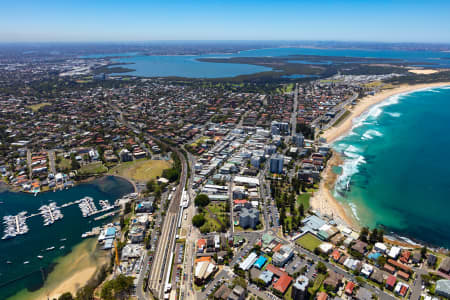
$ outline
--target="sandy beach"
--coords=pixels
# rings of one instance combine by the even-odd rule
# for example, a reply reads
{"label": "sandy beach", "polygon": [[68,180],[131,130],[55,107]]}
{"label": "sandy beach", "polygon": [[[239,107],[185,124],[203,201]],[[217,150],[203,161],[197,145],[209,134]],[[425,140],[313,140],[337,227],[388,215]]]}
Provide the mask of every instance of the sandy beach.
{"label": "sandy beach", "polygon": [[[354,229],[358,229],[359,225],[351,213],[347,211],[343,205],[333,197],[332,192],[336,180],[338,175],[333,172],[332,167],[340,165],[342,161],[337,153],[333,153],[332,157],[329,161],[326,168],[323,172],[321,181],[318,190],[311,199],[311,207],[321,213],[332,217]],[[372,106],[383,101],[391,96],[431,87],[436,87],[450,85],[450,82],[441,82],[441,83],[409,85],[401,85],[391,89],[384,90],[373,96],[367,96],[360,100],[356,106],[351,111],[350,115],[342,122],[335,127],[331,127],[323,133],[322,137],[326,138],[327,142],[331,143],[351,130],[353,125],[353,120],[358,117]]]}
{"label": "sandy beach", "polygon": [[430,69],[412,69],[408,71],[415,74],[426,75],[433,74],[439,72],[438,70]]}
{"label": "sandy beach", "polygon": [[36,291],[30,292],[24,290],[11,298],[11,300],[19,299],[23,300],[26,299],[34,299],[44,300],[57,298],[62,294],[66,292],[71,292],[74,296],[78,289],[86,284],[96,273],[99,267],[104,264],[109,260],[108,256],[103,252],[96,249],[97,242],[96,239],[88,239],[73,248],[71,253],[57,260],[57,264],[55,268],[49,275],[45,282],[43,287]]}
{"label": "sandy beach", "polygon": [[450,82],[442,82],[440,83],[425,84],[409,85],[401,85],[391,89],[384,90],[372,96],[367,96],[361,99],[357,104],[351,111],[348,117],[342,122],[335,127],[331,127],[322,134],[322,137],[326,138],[327,142],[331,143],[341,136],[345,134],[352,129],[353,123],[353,119],[358,117],[367,110],[374,105],[381,102],[390,97],[397,94],[400,94],[422,89],[426,88],[443,86],[450,85]]}

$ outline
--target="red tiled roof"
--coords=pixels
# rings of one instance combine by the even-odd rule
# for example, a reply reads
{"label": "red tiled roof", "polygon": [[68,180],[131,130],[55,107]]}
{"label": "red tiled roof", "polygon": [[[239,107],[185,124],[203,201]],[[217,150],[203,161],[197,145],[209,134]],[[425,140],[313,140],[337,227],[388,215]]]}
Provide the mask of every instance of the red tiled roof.
{"label": "red tiled roof", "polygon": [[408,280],[410,276],[411,275],[407,273],[400,270],[399,270],[397,274],[398,276],[406,280]]}
{"label": "red tiled roof", "polygon": [[266,266],[266,270],[267,270],[273,273],[277,276],[279,277],[283,277],[283,276],[287,275],[287,273],[276,267],[271,264],[269,264]]}
{"label": "red tiled roof", "polygon": [[284,294],[289,286],[293,279],[293,278],[287,275],[282,275],[274,285],[273,283],[273,288]]}
{"label": "red tiled roof", "polygon": [[349,281],[346,286],[345,290],[345,294],[346,292],[349,296],[350,295],[353,293],[353,288],[354,290],[355,284],[353,282]]}
{"label": "red tiled roof", "polygon": [[341,254],[336,248],[332,253],[331,255],[335,261],[339,260],[339,259],[341,255]]}
{"label": "red tiled roof", "polygon": [[397,268],[401,269],[406,272],[410,272],[411,270],[411,268],[403,264],[392,259],[388,259],[388,263]]}
{"label": "red tiled roof", "polygon": [[273,252],[277,252],[281,249],[282,245],[281,243],[277,244],[272,250]]}
{"label": "red tiled roof", "polygon": [[317,294],[317,300],[326,300],[328,297],[327,293],[323,292],[321,292]]}
{"label": "red tiled roof", "polygon": [[236,199],[235,201],[234,199],[234,204],[244,204],[248,202],[247,200],[243,199]]}
{"label": "red tiled roof", "polygon": [[407,286],[402,286],[400,290],[400,294],[401,296],[405,296],[408,289]]}
{"label": "red tiled roof", "polygon": [[386,281],[386,285],[392,287],[395,285],[396,281],[396,277],[394,275],[390,275],[387,279]]}
{"label": "red tiled roof", "polygon": [[203,246],[206,246],[206,240],[204,239],[199,239],[197,242],[197,247],[199,248]]}

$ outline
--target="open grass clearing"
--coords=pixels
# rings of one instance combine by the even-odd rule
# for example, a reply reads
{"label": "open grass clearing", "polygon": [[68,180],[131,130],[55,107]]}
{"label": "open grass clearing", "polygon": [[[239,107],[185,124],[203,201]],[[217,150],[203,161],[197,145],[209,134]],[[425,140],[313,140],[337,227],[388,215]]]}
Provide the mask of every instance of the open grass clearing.
{"label": "open grass clearing", "polygon": [[41,103],[40,103],[28,106],[28,108],[29,108],[34,112],[38,111],[40,108],[51,105],[51,103],[47,102],[43,102]]}
{"label": "open grass clearing", "polygon": [[310,206],[310,202],[311,194],[309,193],[303,193],[297,197],[297,202],[299,206],[303,203],[304,211],[306,211],[308,210]]}
{"label": "open grass clearing", "polygon": [[90,163],[82,166],[78,171],[81,174],[98,174],[105,173],[108,171],[106,167],[101,163],[103,162],[96,162],[94,163]]}
{"label": "open grass clearing", "polygon": [[297,239],[296,243],[302,247],[310,251],[314,251],[322,242],[322,241],[310,233],[306,233],[306,234]]}
{"label": "open grass clearing", "polygon": [[64,170],[70,170],[71,168],[71,161],[70,159],[62,158],[61,159],[57,166],[58,166],[59,169]]}
{"label": "open grass clearing", "polygon": [[171,162],[163,160],[156,160],[140,159],[133,161],[122,163],[111,169],[108,173],[110,174],[119,175],[132,180],[140,182],[146,182],[157,177],[162,175],[163,170],[171,168]]}

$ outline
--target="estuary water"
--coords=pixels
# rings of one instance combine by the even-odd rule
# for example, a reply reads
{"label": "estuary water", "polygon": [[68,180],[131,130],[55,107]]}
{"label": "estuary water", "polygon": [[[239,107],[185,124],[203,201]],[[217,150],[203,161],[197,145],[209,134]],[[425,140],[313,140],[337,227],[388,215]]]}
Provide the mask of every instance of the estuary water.
{"label": "estuary water", "polygon": [[[71,252],[76,246],[82,242],[81,234],[103,223],[111,222],[111,218],[100,221],[94,221],[92,217],[84,219],[77,204],[61,209],[64,218],[47,227],[43,227],[43,217],[37,216],[27,219],[29,233],[7,240],[0,240],[0,299],[6,299],[20,292],[33,291],[40,288],[57,262],[63,257]],[[40,194],[35,197],[29,194],[6,191],[0,191],[0,216],[13,215],[25,210],[30,214],[37,212],[40,206],[54,201],[59,205],[80,199],[86,196],[91,196],[99,209],[98,200],[108,200],[112,205],[116,199],[126,194],[133,192],[133,186],[127,181],[118,177],[107,176],[89,183],[84,183],[67,190]],[[51,251],[45,251],[50,247],[56,247]],[[37,258],[38,254],[44,258]],[[23,263],[29,261],[28,265]],[[64,245],[64,249],[59,248]]]}
{"label": "estuary water", "polygon": [[334,192],[336,198],[350,207],[354,217],[363,225],[374,226],[384,226],[386,231],[391,231],[397,234],[435,245],[450,248],[450,177],[448,173],[450,166],[450,86],[440,88],[432,88],[393,96],[374,106],[354,121],[353,130],[333,144],[333,148],[344,156],[342,172],[337,181]]}
{"label": "estuary water", "polygon": [[[193,78],[222,78],[271,71],[271,68],[261,66],[245,64],[201,62],[197,59],[204,58],[256,57],[285,57],[295,55],[308,55],[329,56],[392,59],[399,59],[407,62],[414,63],[419,66],[424,63],[433,64],[433,67],[450,68],[450,53],[430,51],[406,51],[384,50],[352,49],[332,49],[298,48],[291,47],[285,48],[281,47],[279,48],[257,49],[228,54],[217,54],[176,56],[164,56],[158,55],[152,56],[148,56],[137,53],[110,54],[85,56],[85,58],[95,58],[117,56],[125,56],[112,59],[114,63],[125,63],[124,67],[136,70],[125,73],[117,73],[111,75],[127,75],[149,77],[166,77],[173,76]],[[328,60],[323,62],[291,61],[297,63],[328,64],[334,63]]]}

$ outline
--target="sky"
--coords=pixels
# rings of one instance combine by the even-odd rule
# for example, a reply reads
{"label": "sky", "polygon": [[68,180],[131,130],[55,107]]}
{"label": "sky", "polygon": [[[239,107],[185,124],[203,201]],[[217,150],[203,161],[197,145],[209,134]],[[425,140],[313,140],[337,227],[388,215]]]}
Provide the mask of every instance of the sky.
{"label": "sky", "polygon": [[352,1],[326,1],[280,0],[276,1],[230,0],[223,1],[211,0],[167,0],[163,1],[143,0],[118,1],[114,0],[16,0],[12,1],[1,0],[0,25],[0,42],[7,42],[68,42],[72,41],[87,42],[173,40],[315,40],[450,43],[450,1],[423,0],[419,1],[387,0],[371,1],[362,0]]}

